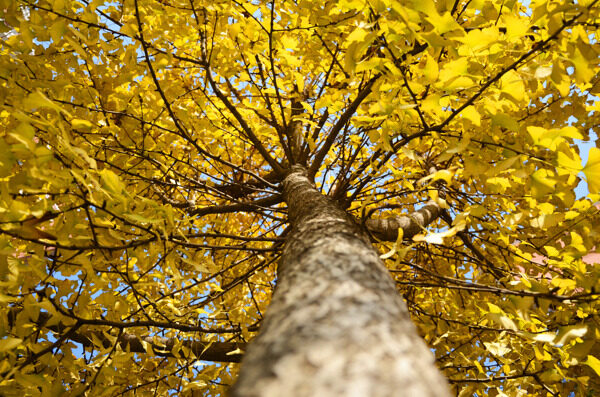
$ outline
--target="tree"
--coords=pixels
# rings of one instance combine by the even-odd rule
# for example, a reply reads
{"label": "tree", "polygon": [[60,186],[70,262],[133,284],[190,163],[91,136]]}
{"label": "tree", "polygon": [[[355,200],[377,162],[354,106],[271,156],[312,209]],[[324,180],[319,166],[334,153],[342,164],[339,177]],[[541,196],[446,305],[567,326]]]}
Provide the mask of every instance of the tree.
{"label": "tree", "polygon": [[[286,387],[301,395],[398,394],[443,395],[446,381],[457,395],[585,395],[600,390],[598,292],[600,269],[583,257],[599,245],[600,149],[580,150],[580,142],[595,141],[600,103],[598,28],[600,17],[598,1],[429,1],[397,2],[385,0],[304,1],[100,0],[3,0],[0,69],[0,230],[1,328],[0,394],[7,395],[222,395],[237,379],[240,358],[245,357],[232,395],[282,395]],[[574,191],[583,177],[588,182],[586,194]]]}

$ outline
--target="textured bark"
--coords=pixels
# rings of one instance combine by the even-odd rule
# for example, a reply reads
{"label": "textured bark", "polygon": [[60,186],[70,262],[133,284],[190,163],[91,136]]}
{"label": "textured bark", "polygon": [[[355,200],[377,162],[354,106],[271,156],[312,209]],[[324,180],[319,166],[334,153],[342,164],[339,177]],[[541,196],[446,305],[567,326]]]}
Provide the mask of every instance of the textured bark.
{"label": "textured bark", "polygon": [[398,229],[403,229],[403,239],[409,239],[421,232],[423,228],[439,217],[442,211],[441,207],[437,203],[430,201],[422,208],[414,212],[407,216],[394,217],[382,219],[369,219],[364,223],[368,230],[377,238],[382,241],[395,241],[398,237]]}
{"label": "textured bark", "polygon": [[277,286],[259,335],[250,345],[243,359],[239,379],[230,392],[232,396],[290,397],[305,396],[448,396],[446,382],[434,365],[432,354],[418,335],[404,303],[387,271],[366,235],[348,214],[314,188],[301,167],[294,167],[284,181],[284,197],[288,205],[288,215],[292,228],[279,265]]}

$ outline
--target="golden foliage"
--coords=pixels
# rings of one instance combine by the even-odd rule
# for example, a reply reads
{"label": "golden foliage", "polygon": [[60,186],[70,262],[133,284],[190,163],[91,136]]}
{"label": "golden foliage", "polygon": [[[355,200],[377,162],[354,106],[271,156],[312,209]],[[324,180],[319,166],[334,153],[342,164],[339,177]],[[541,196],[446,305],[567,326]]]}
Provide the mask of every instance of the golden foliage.
{"label": "golden foliage", "polygon": [[[420,331],[435,352],[440,367],[461,396],[580,395],[600,390],[598,378],[600,267],[584,258],[599,246],[600,150],[582,151],[582,143],[596,140],[599,121],[599,1],[429,1],[354,0],[334,1],[82,0],[0,0],[0,301],[0,395],[217,395],[234,381],[238,365],[198,361],[188,341],[210,342],[206,351],[224,342],[248,342],[256,332],[276,281],[275,267],[286,232],[285,208],[277,186],[289,163],[306,163],[320,188],[358,217],[413,211],[431,198],[443,204],[446,213],[413,241],[398,247],[381,247],[388,265]],[[142,352],[122,341],[137,337],[166,337],[176,341],[167,354],[144,340]]]}

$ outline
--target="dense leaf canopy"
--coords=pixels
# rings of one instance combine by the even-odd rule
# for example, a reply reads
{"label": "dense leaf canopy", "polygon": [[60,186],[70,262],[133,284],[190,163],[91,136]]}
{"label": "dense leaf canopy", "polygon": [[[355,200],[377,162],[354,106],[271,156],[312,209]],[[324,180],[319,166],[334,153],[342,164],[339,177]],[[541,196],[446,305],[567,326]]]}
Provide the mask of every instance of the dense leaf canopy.
{"label": "dense leaf canopy", "polygon": [[220,395],[233,383],[244,346],[257,332],[276,281],[276,266],[287,230],[286,209],[278,186],[290,164],[305,164],[320,189],[347,209],[359,222],[412,213],[430,201],[444,209],[438,219],[412,238],[386,242],[372,236],[406,301],[420,332],[435,353],[437,364],[461,396],[582,395],[600,388],[599,266],[586,257],[599,242],[600,148],[580,152],[581,142],[596,140],[600,112],[599,1],[431,0],[254,1],[236,0],[0,0],[0,395]]}

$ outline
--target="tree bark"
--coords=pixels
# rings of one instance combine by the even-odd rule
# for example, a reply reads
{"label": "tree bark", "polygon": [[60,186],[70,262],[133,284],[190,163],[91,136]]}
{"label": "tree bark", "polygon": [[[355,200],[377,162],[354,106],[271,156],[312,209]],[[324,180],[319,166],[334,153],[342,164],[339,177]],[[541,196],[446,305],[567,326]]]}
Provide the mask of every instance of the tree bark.
{"label": "tree bark", "polygon": [[288,215],[292,230],[287,240],[279,266],[277,286],[259,334],[250,344],[244,358],[237,383],[232,387],[231,395],[235,397],[362,396],[449,396],[446,381],[434,365],[433,355],[419,336],[409,316],[406,306],[368,237],[348,214],[327,197],[320,194],[310,181],[304,168],[295,165],[283,182],[283,194],[288,206]]}

